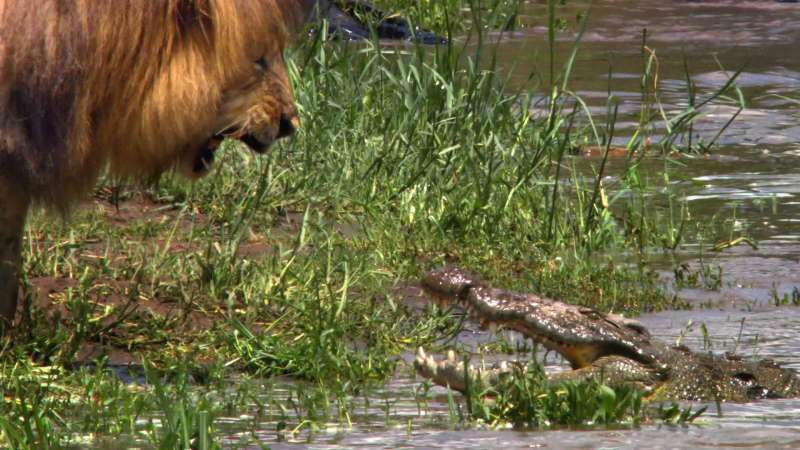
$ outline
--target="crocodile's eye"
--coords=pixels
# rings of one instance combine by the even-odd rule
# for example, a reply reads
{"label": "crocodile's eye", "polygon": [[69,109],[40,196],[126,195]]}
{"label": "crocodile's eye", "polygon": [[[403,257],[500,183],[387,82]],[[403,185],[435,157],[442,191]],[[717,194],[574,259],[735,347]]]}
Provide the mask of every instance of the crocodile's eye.
{"label": "crocodile's eye", "polygon": [[599,320],[603,318],[602,314],[600,313],[596,310],[592,308],[586,307],[579,307],[579,312],[588,318],[594,320]]}
{"label": "crocodile's eye", "polygon": [[255,65],[258,70],[264,72],[268,71],[270,67],[269,61],[267,60],[266,56],[262,56],[262,57],[255,61]]}
{"label": "crocodile's eye", "polygon": [[645,336],[649,336],[650,334],[648,330],[641,323],[634,321],[628,321],[623,325],[627,328],[640,334]]}

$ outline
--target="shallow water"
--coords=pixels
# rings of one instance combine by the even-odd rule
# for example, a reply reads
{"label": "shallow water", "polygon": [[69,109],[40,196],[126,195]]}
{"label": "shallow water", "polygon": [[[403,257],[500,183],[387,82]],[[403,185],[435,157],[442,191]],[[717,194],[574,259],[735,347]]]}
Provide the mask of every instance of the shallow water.
{"label": "shallow water", "polygon": [[[654,188],[652,202],[664,206],[667,201],[662,191],[673,192],[676,209],[685,201],[688,205],[692,222],[716,224],[686,236],[678,257],[690,262],[702,254],[707,265],[723,267],[725,286],[740,286],[791,295],[800,280],[800,140],[800,52],[795,48],[800,41],[800,4],[774,1],[616,1],[597,2],[590,12],[587,30],[583,37],[573,73],[571,86],[586,102],[602,127],[610,93],[620,101],[613,144],[625,145],[638,126],[642,100],[640,83],[643,71],[642,40],[646,28],[647,47],[658,55],[658,98],[668,117],[685,110],[688,104],[685,64],[697,89],[698,104],[724,85],[733,72],[742,71],[736,81],[747,106],[719,137],[710,156],[664,158],[648,157],[642,161],[643,173]],[[511,73],[515,84],[531,83],[530,73],[544,85],[548,81],[534,74],[547,71],[547,30],[543,24],[546,11],[543,1],[527,7],[520,16],[523,30],[503,35],[499,60],[513,62],[503,68]],[[719,99],[701,110],[705,113],[696,123],[692,139],[710,141],[739,108],[734,102]],[[742,236],[752,237],[758,249],[743,244],[716,254],[709,250],[713,243]],[[610,158],[603,184],[613,191],[625,158]],[[572,1],[559,14],[569,22],[569,29],[577,30],[575,15],[586,10],[588,2]],[[558,34],[557,55],[567,55],[575,42],[576,32],[566,31]],[[664,135],[664,122],[655,122],[654,144]],[[597,161],[578,164],[597,167]],[[757,292],[758,300],[769,297]]]}
{"label": "shallow water", "polygon": [[[292,448],[334,449],[339,448],[414,449],[437,448],[759,448],[800,448],[800,399],[762,401],[745,404],[723,404],[719,416],[716,405],[710,404],[709,409],[696,424],[684,427],[663,426],[645,426],[638,428],[579,430],[520,431],[506,430],[455,430],[450,423],[446,389],[433,387],[425,404],[418,403],[413,396],[423,382],[402,370],[400,375],[383,389],[370,393],[370,406],[359,403],[351,418],[353,426],[348,429],[333,420],[328,428],[311,433],[306,430],[295,435],[285,434],[280,437],[275,431],[275,421],[265,421],[256,436],[274,449]],[[696,350],[708,349],[715,352],[735,351],[744,357],[772,358],[787,367],[800,370],[800,315],[794,307],[775,308],[755,305],[753,309],[703,309],[644,315],[640,319],[656,337],[666,342],[681,342]],[[492,339],[486,332],[466,330],[459,340],[469,346]],[[567,370],[563,362],[550,360],[545,363],[548,371]],[[487,364],[510,356],[506,354],[487,357]],[[279,388],[270,395],[279,398],[288,392]],[[700,326],[704,322],[709,332],[705,337]],[[240,419],[232,417],[230,424],[235,425]]]}
{"label": "shallow water", "polygon": [[[670,170],[670,188],[689,204],[694,221],[714,220],[727,224],[733,238],[745,234],[759,243],[756,250],[744,244],[712,255],[697,237],[689,237],[680,254],[692,261],[702,252],[706,264],[723,267],[723,282],[719,291],[683,290],[680,295],[696,304],[699,309],[651,314],[640,318],[656,337],[671,343],[679,339],[697,351],[706,347],[716,352],[735,350],[745,356],[770,357],[785,366],[800,370],[800,308],[771,306],[775,295],[793,297],[800,281],[800,105],[780,96],[800,99],[800,54],[795,47],[800,43],[800,4],[771,1],[596,1],[574,73],[572,86],[597,114],[605,112],[609,89],[620,101],[616,143],[623,144],[636,128],[640,109],[641,46],[643,29],[647,28],[647,44],[658,54],[660,100],[665,110],[673,114],[688,106],[683,63],[685,59],[701,100],[723,85],[732,72],[742,69],[738,82],[748,106],[718,141],[720,146],[710,158],[680,158]],[[264,423],[257,436],[273,448],[581,448],[800,448],[800,400],[773,400],[742,404],[723,404],[721,417],[712,404],[699,425],[685,427],[645,426],[637,429],[536,431],[452,430],[445,391],[434,387],[427,405],[420,407],[413,397],[421,382],[406,371],[384,389],[371,395],[370,407],[356,408],[350,428],[333,424],[326,430],[279,435],[274,421]],[[539,3],[526,5],[520,17],[522,30],[504,34],[499,48],[501,64],[519,86],[530,82],[529,73],[547,72],[545,8]],[[712,105],[695,129],[697,136],[709,140],[737,109],[731,102]],[[646,173],[659,179],[667,163],[662,158],[645,159]],[[567,31],[559,35],[558,54],[567,55],[575,36]],[[570,1],[565,19],[586,8],[586,2]],[[487,334],[464,332],[466,342],[486,341]],[[564,370],[563,363],[549,362],[549,370]],[[234,441],[237,418],[231,418],[229,425]],[[709,329],[709,340],[702,337],[701,322]],[[614,181],[615,161],[611,161],[609,183]]]}

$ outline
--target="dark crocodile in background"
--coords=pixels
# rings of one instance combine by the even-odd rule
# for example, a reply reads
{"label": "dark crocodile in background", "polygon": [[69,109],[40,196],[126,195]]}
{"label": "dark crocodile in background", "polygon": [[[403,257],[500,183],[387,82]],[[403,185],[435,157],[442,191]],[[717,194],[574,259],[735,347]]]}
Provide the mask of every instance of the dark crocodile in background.
{"label": "dark crocodile in background", "polygon": [[[694,352],[683,346],[671,346],[652,339],[647,329],[638,322],[618,315],[601,313],[591,308],[572,305],[530,294],[518,293],[490,287],[476,275],[456,267],[449,267],[429,273],[422,281],[423,290],[442,305],[456,304],[467,310],[472,318],[481,322],[482,327],[501,327],[519,332],[564,357],[574,370],[552,376],[553,381],[599,378],[608,385],[632,385],[647,392],[650,399],[715,400],[741,402],[764,398],[783,398],[800,396],[800,380],[792,370],[780,367],[771,360],[746,360],[734,354],[716,355],[709,352]],[[464,391],[465,367],[451,352],[447,359],[438,362],[419,348],[415,362],[417,372],[438,384]],[[506,364],[488,369],[468,367],[470,378],[480,378],[485,385],[495,386],[512,372]]]}
{"label": "dark crocodile in background", "polygon": [[338,38],[348,40],[354,40],[369,39],[372,35],[371,28],[379,39],[412,41],[427,45],[447,44],[448,40],[430,31],[414,26],[406,19],[397,15],[387,13],[371,3],[360,0],[318,0],[320,16],[327,20],[329,34]]}

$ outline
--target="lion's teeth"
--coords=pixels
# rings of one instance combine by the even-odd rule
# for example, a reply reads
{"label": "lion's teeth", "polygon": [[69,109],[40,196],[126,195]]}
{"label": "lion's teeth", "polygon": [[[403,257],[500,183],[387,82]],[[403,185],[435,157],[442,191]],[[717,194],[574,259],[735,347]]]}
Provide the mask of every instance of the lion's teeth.
{"label": "lion's teeth", "polygon": [[422,358],[423,360],[427,358],[427,356],[424,350],[420,345],[417,349],[417,356],[418,358]]}
{"label": "lion's teeth", "polygon": [[456,356],[454,351],[452,350],[448,350],[447,355],[447,359],[448,361],[453,362],[456,360]]}

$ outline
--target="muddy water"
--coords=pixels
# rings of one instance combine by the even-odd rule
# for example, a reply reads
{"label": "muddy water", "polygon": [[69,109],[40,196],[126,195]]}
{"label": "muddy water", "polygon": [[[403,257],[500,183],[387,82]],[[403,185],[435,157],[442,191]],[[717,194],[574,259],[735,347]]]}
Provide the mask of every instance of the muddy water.
{"label": "muddy water", "polygon": [[[688,237],[679,255],[693,261],[703,252],[705,264],[723,267],[723,281],[718,291],[684,290],[680,294],[700,306],[710,304],[714,307],[644,316],[640,318],[656,336],[668,342],[681,340],[694,349],[735,350],[745,356],[771,357],[783,365],[800,370],[800,308],[770,306],[776,294],[791,297],[800,283],[800,105],[784,97],[800,100],[800,4],[774,1],[701,1],[609,0],[595,3],[574,72],[572,87],[588,104],[601,121],[609,91],[620,101],[615,144],[624,144],[636,129],[641,105],[642,31],[647,28],[647,45],[658,55],[660,102],[670,115],[688,107],[684,59],[702,100],[724,84],[733,71],[743,70],[737,82],[748,105],[718,141],[720,145],[709,158],[681,158],[675,163],[656,158],[644,161],[646,175],[661,181],[666,166],[670,171],[669,189],[689,205],[692,220],[717,222],[715,229]],[[278,436],[271,422],[257,436],[274,448],[638,448],[800,448],[800,400],[770,400],[741,405],[723,405],[720,416],[713,404],[700,426],[581,431],[568,430],[529,432],[451,429],[445,390],[434,388],[427,403],[421,406],[413,397],[421,382],[406,371],[352,415],[352,428],[342,429],[340,424],[314,433]],[[518,86],[532,82],[528,75],[547,72],[545,10],[541,2],[525,5],[519,20],[526,27],[501,37],[500,58]],[[697,124],[693,138],[711,139],[738,108],[733,102],[718,102],[705,110],[706,114]],[[713,255],[704,250],[716,240],[747,235],[759,243],[757,249],[741,245]],[[586,9],[586,2],[569,1],[561,16],[574,23],[575,14]],[[567,31],[559,35],[558,54],[567,54],[575,36]],[[489,339],[486,334],[465,332],[464,341],[474,342]],[[549,363],[549,370],[565,370],[558,361]],[[608,183],[613,186],[615,164],[612,160]],[[710,333],[706,338],[700,330],[703,322]],[[654,202],[665,201],[655,194]]]}
{"label": "muddy water", "polygon": [[[800,3],[771,1],[598,1],[592,8],[573,73],[571,88],[588,104],[600,126],[604,126],[609,93],[618,101],[619,109],[613,143],[624,146],[638,126],[642,104],[643,36],[649,51],[657,56],[658,100],[669,117],[686,110],[689,104],[686,69],[697,91],[696,102],[700,103],[722,87],[736,71],[742,71],[736,81],[746,106],[717,140],[711,154],[703,157],[682,157],[669,161],[657,158],[645,158],[642,171],[654,187],[653,204],[666,205],[666,197],[658,194],[667,190],[675,194],[676,206],[687,201],[693,222],[714,224],[686,236],[681,251],[686,260],[695,260],[702,252],[706,264],[723,267],[725,286],[746,287],[745,298],[769,299],[774,288],[780,296],[791,295],[800,283],[800,77]],[[546,7],[541,2],[527,7],[519,17],[524,30],[504,35],[500,51],[515,84],[531,83],[531,78],[546,86],[546,77],[536,77],[535,73],[547,72],[547,31],[543,24]],[[691,139],[710,142],[740,108],[736,101],[720,99],[703,108],[703,116],[696,122]],[[707,251],[714,243],[742,236],[753,238],[759,249],[744,245],[715,254]],[[568,22],[568,29],[578,30],[576,16],[587,9],[588,2],[572,1],[558,13]],[[557,37],[557,55],[567,55],[575,43],[575,32],[565,31]],[[612,157],[604,184],[613,190],[623,162]],[[653,143],[664,137],[664,120],[656,120]],[[664,172],[669,172],[669,182],[664,181]]]}

